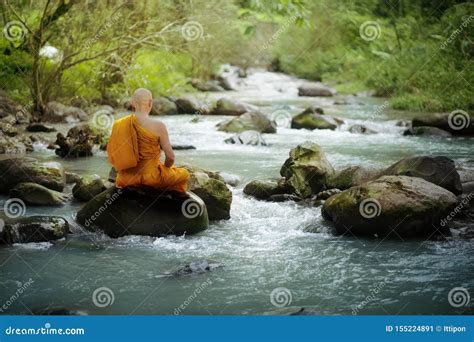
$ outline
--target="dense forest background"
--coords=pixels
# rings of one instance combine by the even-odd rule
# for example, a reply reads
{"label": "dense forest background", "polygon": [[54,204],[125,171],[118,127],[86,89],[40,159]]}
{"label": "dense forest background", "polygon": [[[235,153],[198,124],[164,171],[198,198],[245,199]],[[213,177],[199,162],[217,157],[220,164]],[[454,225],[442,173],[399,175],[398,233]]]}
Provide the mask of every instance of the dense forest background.
{"label": "dense forest background", "polygon": [[245,68],[257,66],[269,68],[313,80],[320,80],[335,87],[341,94],[372,90],[378,95],[390,97],[393,108],[428,111],[448,111],[454,108],[473,109],[474,3],[452,0],[364,0],[354,1],[332,0],[281,0],[277,1],[249,0],[222,1],[216,0],[154,0],[130,1],[108,0],[101,1],[77,0],[1,0],[0,7],[3,34],[0,39],[0,88],[40,116],[47,102],[53,99],[79,106],[89,103],[118,103],[138,86],[148,87],[157,95],[173,95],[192,90],[190,79],[211,79],[222,63],[230,63]]}

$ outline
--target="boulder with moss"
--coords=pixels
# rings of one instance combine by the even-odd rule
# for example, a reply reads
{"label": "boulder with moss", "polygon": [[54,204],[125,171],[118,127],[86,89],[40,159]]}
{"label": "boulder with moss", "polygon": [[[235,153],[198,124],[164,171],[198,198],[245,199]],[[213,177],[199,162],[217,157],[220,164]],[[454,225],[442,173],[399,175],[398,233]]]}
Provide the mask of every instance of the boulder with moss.
{"label": "boulder with moss", "polygon": [[458,202],[456,196],[447,190],[421,178],[402,176],[384,176],[372,181],[343,191],[327,199],[322,208],[323,218],[333,222],[337,233],[342,234],[389,236],[405,238],[412,237],[430,236],[440,230],[442,220],[451,212]]}
{"label": "boulder with moss", "polygon": [[88,176],[81,177],[76,183],[72,190],[72,194],[76,200],[84,202],[91,200],[95,196],[106,190],[106,186],[100,176],[96,175],[86,175]]}
{"label": "boulder with moss", "polygon": [[12,244],[15,243],[20,243],[43,242],[57,240],[65,237],[69,232],[69,224],[64,218],[56,216],[32,216],[13,219],[5,217],[0,219],[0,243]]}
{"label": "boulder with moss", "polygon": [[39,184],[28,182],[17,184],[14,188],[9,191],[10,198],[17,198],[22,200],[26,205],[39,206],[60,206],[65,204],[69,200],[69,196],[60,192],[53,190]]}
{"label": "boulder with moss", "polygon": [[208,228],[208,217],[205,204],[199,197],[191,193],[179,193],[163,191],[144,187],[119,189],[115,187],[111,187],[93,198],[80,209],[77,214],[76,220],[87,229],[93,231],[100,230],[112,237],[118,237],[128,235],[141,235],[156,236],[192,234],[199,232]]}
{"label": "boulder with moss", "polygon": [[262,133],[276,133],[276,124],[271,120],[264,114],[259,112],[248,112],[238,116],[226,121],[220,122],[217,126],[219,131],[234,133],[240,133],[246,131],[256,131]]}
{"label": "boulder with moss", "polygon": [[404,158],[381,172],[381,175],[401,175],[415,177],[419,177],[444,188],[458,195],[462,193],[462,187],[459,173],[456,170],[454,161],[444,156],[414,156]]}
{"label": "boulder with moss", "polygon": [[291,150],[287,159],[280,170],[280,174],[286,179],[286,183],[293,191],[298,196],[305,198],[324,190],[328,187],[329,180],[334,174],[334,169],[327,159],[325,154],[321,147],[314,143],[307,141]]}
{"label": "boulder with moss", "polygon": [[0,177],[0,193],[7,193],[19,183],[29,182],[39,184],[56,191],[63,191],[66,183],[66,178],[64,169],[60,163],[54,162],[40,162],[33,158],[25,157],[16,157],[0,160],[0,173],[3,177]]}

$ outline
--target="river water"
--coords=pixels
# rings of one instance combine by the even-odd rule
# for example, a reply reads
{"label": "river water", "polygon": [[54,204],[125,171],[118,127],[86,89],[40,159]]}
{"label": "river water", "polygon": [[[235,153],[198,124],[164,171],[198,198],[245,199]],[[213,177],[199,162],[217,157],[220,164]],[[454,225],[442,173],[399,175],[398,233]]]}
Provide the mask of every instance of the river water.
{"label": "river water", "polygon": [[[64,308],[91,314],[178,314],[228,315],[239,314],[288,314],[305,308],[305,312],[317,314],[455,314],[472,312],[472,306],[455,308],[448,303],[448,292],[455,287],[462,287],[474,293],[474,240],[451,239],[443,242],[417,240],[403,241],[333,236],[321,216],[320,208],[309,208],[293,203],[271,203],[254,200],[243,195],[242,188],[249,180],[276,177],[291,148],[306,140],[316,142],[324,148],[328,158],[336,169],[352,165],[384,167],[404,157],[417,154],[447,155],[466,168],[474,168],[474,139],[461,138],[406,137],[400,133],[403,129],[394,125],[398,119],[410,119],[414,113],[392,111],[386,107],[386,100],[368,97],[298,98],[296,87],[299,81],[286,75],[255,70],[239,85],[238,91],[202,95],[204,100],[211,101],[223,96],[232,97],[258,105],[269,115],[278,110],[295,114],[310,105],[319,105],[329,114],[344,118],[348,123],[336,131],[324,130],[306,131],[279,127],[277,134],[263,135],[269,146],[241,146],[224,144],[223,140],[231,134],[216,131],[215,124],[226,117],[203,116],[194,124],[192,115],[159,117],[167,124],[173,144],[196,145],[196,150],[176,152],[178,162],[187,162],[210,170],[223,171],[239,176],[243,181],[234,189],[230,220],[212,223],[208,230],[193,236],[155,238],[131,236],[113,239],[97,234],[85,233],[80,227],[72,226],[73,234],[68,239],[54,243],[34,243],[0,248],[0,302],[5,303],[23,282],[31,278],[34,282],[3,312],[13,314],[25,314],[47,308],[53,309]],[[105,153],[98,151],[95,157],[61,161],[67,170],[83,174],[96,173],[106,178],[109,168]],[[204,259],[219,262],[225,266],[203,274],[177,277],[163,276],[187,263]],[[74,214],[81,204],[75,202],[60,208],[27,208],[27,214],[47,214],[62,215],[73,221]],[[374,135],[351,134],[346,129],[352,123],[363,123],[382,132]],[[108,306],[94,305],[93,292],[104,287],[108,289]],[[58,160],[54,153],[40,146],[31,156],[44,160]],[[334,105],[334,100],[347,101],[342,105]]]}

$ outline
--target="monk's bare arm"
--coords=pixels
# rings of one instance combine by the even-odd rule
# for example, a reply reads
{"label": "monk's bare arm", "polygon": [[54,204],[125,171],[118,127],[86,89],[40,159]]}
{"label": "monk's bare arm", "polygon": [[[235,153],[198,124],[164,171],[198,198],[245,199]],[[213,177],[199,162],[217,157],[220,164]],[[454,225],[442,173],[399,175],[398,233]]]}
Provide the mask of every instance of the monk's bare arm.
{"label": "monk's bare arm", "polygon": [[161,147],[164,152],[166,158],[165,161],[165,166],[167,167],[171,167],[174,163],[175,156],[170,142],[168,133],[166,127],[163,123],[159,122],[157,122],[157,129],[160,140]]}

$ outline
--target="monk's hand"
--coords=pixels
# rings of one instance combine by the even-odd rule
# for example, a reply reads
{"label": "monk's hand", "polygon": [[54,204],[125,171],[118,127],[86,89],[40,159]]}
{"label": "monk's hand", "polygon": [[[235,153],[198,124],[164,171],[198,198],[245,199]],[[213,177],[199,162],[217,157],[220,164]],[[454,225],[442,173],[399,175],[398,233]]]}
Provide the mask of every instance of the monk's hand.
{"label": "monk's hand", "polygon": [[173,159],[166,157],[164,165],[167,167],[172,167],[174,163],[174,159]]}

